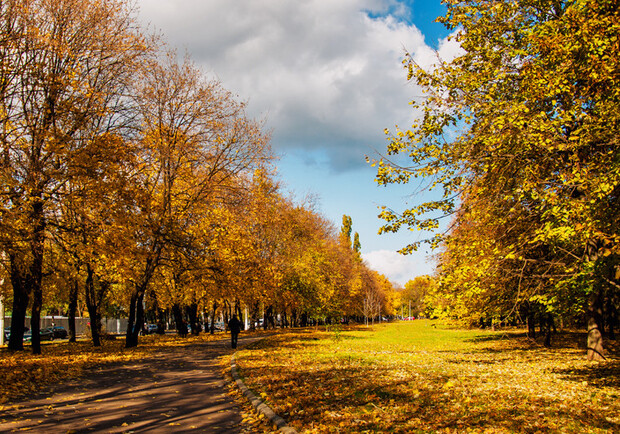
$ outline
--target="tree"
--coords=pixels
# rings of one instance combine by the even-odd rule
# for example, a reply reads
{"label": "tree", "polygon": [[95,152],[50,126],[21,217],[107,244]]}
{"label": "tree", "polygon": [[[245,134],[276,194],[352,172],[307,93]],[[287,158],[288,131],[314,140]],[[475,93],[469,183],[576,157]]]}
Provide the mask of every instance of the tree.
{"label": "tree", "polygon": [[218,82],[206,80],[198,69],[187,59],[182,63],[177,62],[173,52],[153,63],[137,82],[136,102],[141,130],[136,143],[138,167],[137,188],[142,196],[133,212],[134,252],[135,261],[129,266],[129,274],[133,287],[129,312],[126,346],[131,347],[138,345],[138,337],[144,321],[143,300],[152,278],[162,262],[189,242],[191,238],[189,230],[195,220],[197,207],[214,207],[234,185],[235,177],[250,173],[257,167],[270,159],[268,140],[257,123],[245,117],[243,104],[239,103]]}
{"label": "tree", "polygon": [[[476,243],[486,261],[451,261],[459,256],[451,232],[444,247],[451,262],[442,265],[444,276],[449,279],[468,268],[479,277],[490,270],[497,275],[513,275],[495,286],[493,298],[505,298],[511,302],[528,301],[533,297],[523,297],[522,284],[527,279],[531,295],[552,305],[571,289],[570,298],[589,299],[589,358],[602,357],[601,336],[594,336],[603,327],[601,293],[619,291],[618,221],[620,216],[620,153],[615,133],[620,125],[618,81],[620,70],[617,57],[609,54],[619,49],[619,19],[612,2],[583,0],[575,1],[452,1],[440,21],[455,32],[455,37],[464,52],[448,63],[440,61],[428,71],[418,65],[412,55],[404,61],[410,75],[429,95],[420,105],[424,116],[409,129],[392,135],[387,154],[406,154],[413,164],[404,167],[386,159],[379,162],[378,183],[406,182],[415,177],[432,177],[431,186],[443,189],[442,197],[401,213],[386,208],[381,215],[387,222],[382,231],[397,231],[402,225],[420,229],[434,229],[442,216],[455,215],[454,227],[464,242]],[[429,241],[435,247],[446,238],[439,233]],[[409,245],[402,250],[408,253],[418,245]],[[459,230],[473,224],[473,230]],[[473,289],[468,296],[478,298]]]}
{"label": "tree", "polygon": [[32,351],[40,354],[39,323],[42,301],[42,273],[45,257],[44,243],[48,235],[48,217],[63,200],[62,188],[69,180],[72,169],[77,163],[75,157],[104,122],[112,118],[118,106],[119,98],[150,44],[138,31],[127,2],[120,0],[102,2],[93,0],[9,0],[0,4],[0,64],[0,143],[2,158],[0,165],[1,203],[1,224],[0,233],[2,249],[8,253],[14,297],[10,350],[21,350],[26,310],[32,295]]}
{"label": "tree", "polygon": [[419,316],[428,314],[427,310],[428,302],[427,298],[431,293],[433,289],[434,283],[433,279],[429,276],[419,276],[411,280],[408,281],[401,292],[400,297],[401,302],[408,310],[410,307],[410,315],[417,317]]}

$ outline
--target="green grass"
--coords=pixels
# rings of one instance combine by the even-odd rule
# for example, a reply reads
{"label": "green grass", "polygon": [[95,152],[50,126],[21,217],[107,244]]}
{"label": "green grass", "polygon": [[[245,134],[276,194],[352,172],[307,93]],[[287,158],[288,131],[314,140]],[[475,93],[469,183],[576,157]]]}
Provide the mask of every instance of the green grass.
{"label": "green grass", "polygon": [[502,432],[533,432],[603,433],[620,431],[620,365],[617,355],[602,363],[586,362],[582,336],[564,334],[556,339],[555,348],[547,349],[526,338],[522,331],[500,332],[454,329],[438,323],[424,320],[381,325],[368,329],[361,327],[333,332],[308,330],[303,332],[278,335],[240,352],[237,362],[249,386],[266,397],[276,411],[302,432]]}

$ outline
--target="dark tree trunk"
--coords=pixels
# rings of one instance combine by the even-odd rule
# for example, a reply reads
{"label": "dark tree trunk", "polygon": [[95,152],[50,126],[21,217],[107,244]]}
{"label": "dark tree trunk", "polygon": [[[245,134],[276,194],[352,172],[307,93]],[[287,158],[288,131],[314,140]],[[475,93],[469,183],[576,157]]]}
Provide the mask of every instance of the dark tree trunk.
{"label": "dark tree trunk", "polygon": [[231,318],[231,310],[230,303],[226,300],[224,300],[223,310],[224,318],[224,327],[227,332],[228,330],[228,324]]}
{"label": "dark tree trunk", "polygon": [[210,324],[208,320],[209,317],[206,306],[206,301],[205,304],[203,306],[202,316],[203,320],[204,332],[207,333],[209,332]]}
{"label": "dark tree trunk", "polygon": [[535,340],[536,336],[535,317],[533,309],[529,306],[528,305],[526,317],[527,319],[528,337]]}
{"label": "dark tree trunk", "polygon": [[545,330],[545,319],[544,315],[541,310],[538,315],[539,325],[539,330],[540,334],[544,334]]}
{"label": "dark tree trunk", "polygon": [[136,320],[136,306],[138,302],[138,291],[135,287],[132,293],[130,301],[129,313],[127,329],[126,334],[126,348],[136,347],[138,344],[138,339],[134,335],[134,331]]}
{"label": "dark tree trunk", "polygon": [[172,312],[174,317],[176,330],[178,335],[182,337],[187,337],[187,326],[184,320],[182,308],[177,302],[172,307]]}
{"label": "dark tree trunk", "polygon": [[166,311],[158,308],[157,311],[158,318],[157,321],[157,334],[162,335],[166,334],[165,333],[166,325]]}
{"label": "dark tree trunk", "polygon": [[616,339],[615,331],[618,324],[618,305],[619,297],[618,290],[611,286],[607,292],[606,303],[606,311],[608,327],[608,331],[606,337],[612,340]]}
{"label": "dark tree trunk", "polygon": [[78,301],[78,295],[79,283],[77,277],[73,281],[69,293],[68,318],[68,328],[69,342],[76,342],[77,333],[76,330],[76,317]]}
{"label": "dark tree trunk", "polygon": [[136,347],[138,345],[139,335],[144,323],[144,312],[143,306],[144,290],[141,286],[135,285],[131,298],[130,307],[126,337],[126,348]]}
{"label": "dark tree trunk", "polygon": [[267,330],[271,324],[271,326],[274,330],[275,328],[274,309],[273,305],[269,305],[267,309],[265,310],[264,319],[263,318],[264,323],[263,325],[265,330]]}
{"label": "dark tree trunk", "polygon": [[32,353],[37,355],[41,354],[40,327],[40,317],[42,305],[42,290],[40,282],[38,284],[33,282],[33,302],[31,316],[31,339]]}
{"label": "dark tree trunk", "polygon": [[40,333],[40,317],[42,306],[42,277],[45,234],[45,220],[43,212],[43,203],[39,195],[35,200],[32,206],[31,220],[33,223],[33,231],[31,245],[32,260],[28,280],[32,288],[33,300],[31,319],[32,351],[33,354],[41,354]]}
{"label": "dark tree trunk", "polygon": [[157,248],[146,261],[142,279],[139,283],[135,283],[131,298],[126,338],[126,349],[138,346],[139,335],[144,325],[144,307],[143,302],[147,287],[158,265],[161,252],[161,248]]}
{"label": "dark tree trunk", "polygon": [[156,333],[160,335],[165,334],[166,316],[165,318],[166,313],[164,309],[161,309],[158,302],[157,295],[155,292],[150,293],[150,297],[152,301],[152,309],[154,317],[153,320],[157,327]]}
{"label": "dark tree trunk", "polygon": [[23,350],[23,337],[25,330],[25,321],[29,299],[30,290],[21,271],[22,267],[17,255],[10,253],[10,267],[11,281],[13,289],[13,305],[11,323],[11,331],[7,349],[14,351],[19,351]]}
{"label": "dark tree trunk", "polygon": [[257,300],[251,307],[250,318],[251,318],[250,325],[250,329],[252,330],[256,330],[256,325],[258,321],[259,312],[259,308],[260,304]]}
{"label": "dark tree trunk", "polygon": [[197,320],[198,312],[198,307],[197,303],[192,303],[187,309],[188,314],[189,318],[191,331],[192,335],[194,335],[198,336],[200,332],[200,328],[198,324],[198,318]]}
{"label": "dark tree trunk", "polygon": [[214,334],[215,330],[215,321],[217,310],[218,304],[216,300],[214,300],[212,306],[211,322],[210,327],[210,334]]}
{"label": "dark tree trunk", "polygon": [[544,346],[550,349],[551,345],[551,340],[552,332],[554,332],[555,331],[555,327],[553,317],[551,313],[547,313],[545,316],[545,333]]}
{"label": "dark tree trunk", "polygon": [[87,274],[85,285],[85,299],[87,307],[89,313],[91,334],[94,347],[101,347],[101,321],[99,309],[99,302],[97,299],[97,295],[95,287],[94,272],[88,263],[86,268]]}
{"label": "dark tree trunk", "polygon": [[298,325],[297,311],[296,309],[292,309],[291,318],[291,326],[293,327],[297,327]]}
{"label": "dark tree trunk", "polygon": [[287,329],[289,325],[288,323],[288,319],[287,314],[285,309],[282,313],[282,327],[284,328],[286,327]]}

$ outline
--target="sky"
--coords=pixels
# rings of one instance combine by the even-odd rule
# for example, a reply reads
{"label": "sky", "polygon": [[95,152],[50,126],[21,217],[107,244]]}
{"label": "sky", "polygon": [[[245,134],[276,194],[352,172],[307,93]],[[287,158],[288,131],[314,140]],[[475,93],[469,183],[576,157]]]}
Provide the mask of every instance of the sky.
{"label": "sky", "polygon": [[265,129],[271,132],[273,149],[278,158],[277,167],[284,190],[301,200],[311,195],[316,201],[316,210],[340,227],[344,213],[353,219],[353,232],[359,232],[363,257],[370,267],[385,275],[394,283],[402,285],[417,276],[434,272],[433,252],[423,247],[416,253],[406,256],[398,254],[397,250],[428,235],[405,230],[395,234],[377,235],[383,221],[378,218],[380,205],[400,211],[426,200],[427,195],[417,191],[416,185],[378,186],[374,180],[376,169],[366,162],[366,157],[379,158],[385,151],[387,143],[384,129],[409,128],[417,115],[408,103],[422,93],[407,81],[402,62],[405,52],[411,53],[421,65],[431,65],[438,54],[444,59],[452,58],[459,50],[455,43],[447,39],[449,32],[434,19],[445,11],[439,0],[138,0],[140,21],[180,53],[187,53],[202,70],[247,103],[248,116],[264,122]]}

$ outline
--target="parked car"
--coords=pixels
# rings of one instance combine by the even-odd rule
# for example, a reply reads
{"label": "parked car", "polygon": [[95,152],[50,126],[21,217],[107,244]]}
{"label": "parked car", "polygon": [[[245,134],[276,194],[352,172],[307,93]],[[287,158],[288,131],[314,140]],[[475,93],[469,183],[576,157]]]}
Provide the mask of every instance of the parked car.
{"label": "parked car", "polygon": [[55,339],[63,339],[68,338],[68,333],[66,329],[64,327],[60,326],[53,326],[46,328],[53,332],[52,333]]}
{"label": "parked car", "polygon": [[[49,328],[45,328],[40,330],[40,341],[49,340],[51,341],[54,340],[54,332]],[[24,334],[23,341],[27,342],[31,342],[32,338],[32,331],[28,331]]]}
{"label": "parked car", "polygon": [[[4,331],[5,337],[5,342],[8,342],[9,338],[10,338],[11,328],[12,327],[5,327]],[[27,327],[25,327],[24,332],[25,334],[29,332],[29,328]]]}
{"label": "parked car", "polygon": [[146,335],[150,334],[154,334],[157,333],[158,328],[157,324],[146,324],[143,329],[143,331],[142,333]]}

